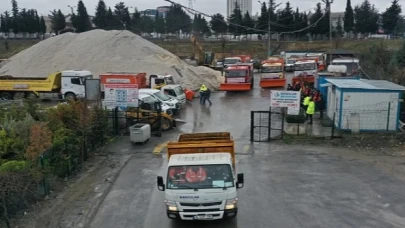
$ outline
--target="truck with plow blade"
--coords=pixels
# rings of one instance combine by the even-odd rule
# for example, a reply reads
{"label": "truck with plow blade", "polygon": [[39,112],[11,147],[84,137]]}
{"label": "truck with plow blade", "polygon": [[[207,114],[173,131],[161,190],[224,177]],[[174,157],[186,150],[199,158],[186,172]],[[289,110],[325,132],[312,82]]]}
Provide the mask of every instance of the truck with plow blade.
{"label": "truck with plow blade", "polygon": [[284,76],[284,60],[281,58],[275,58],[273,59],[269,59],[262,62],[261,76],[260,81],[260,88],[264,88],[285,87],[286,81],[285,77]]}
{"label": "truck with plow blade", "polygon": [[253,64],[252,64],[244,63],[246,64],[241,64],[230,66],[229,67],[225,69],[225,79],[224,83],[221,83],[220,86],[219,90],[222,91],[248,91],[252,89],[253,87],[254,80],[253,75]]}
{"label": "truck with plow blade", "polygon": [[301,59],[297,61],[296,60],[294,67],[294,76],[292,80],[292,84],[299,83],[301,82],[313,84],[315,81],[315,76],[317,73],[318,66],[317,65],[317,61],[312,59]]}

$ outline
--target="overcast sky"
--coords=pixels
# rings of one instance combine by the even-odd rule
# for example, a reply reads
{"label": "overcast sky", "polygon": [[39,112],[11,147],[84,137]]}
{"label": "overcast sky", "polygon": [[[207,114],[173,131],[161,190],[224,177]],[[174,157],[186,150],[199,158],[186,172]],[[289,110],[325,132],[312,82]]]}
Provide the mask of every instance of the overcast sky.
{"label": "overcast sky", "polygon": [[[61,9],[63,13],[69,13],[70,11],[68,4],[76,6],[78,1],[76,0],[17,0],[20,8],[28,8],[37,9],[40,14],[47,15],[50,10],[55,9]],[[226,0],[195,0],[194,5],[194,9],[208,14],[220,13],[224,15],[226,14]],[[153,9],[158,6],[169,5],[165,0],[133,0],[131,1],[124,1],[128,7],[136,7],[140,10],[149,9]],[[306,11],[314,7],[315,7],[317,1],[309,0],[290,0],[291,5],[294,7],[299,7],[300,11]],[[370,0],[370,2],[376,6],[380,11],[384,11],[391,4],[391,0]],[[345,11],[346,0],[335,0],[332,6],[332,12]],[[98,0],[84,0],[87,10],[90,15],[94,15],[95,8],[97,4]],[[11,9],[11,0],[0,0],[2,2],[0,5],[0,12]],[[253,0],[253,14],[260,11],[260,5],[257,0]],[[120,0],[105,0],[107,5],[112,7]],[[188,0],[172,0],[176,2],[187,6]],[[352,6],[359,4],[364,0],[352,0]],[[286,1],[279,0],[276,2],[281,2],[285,3]]]}

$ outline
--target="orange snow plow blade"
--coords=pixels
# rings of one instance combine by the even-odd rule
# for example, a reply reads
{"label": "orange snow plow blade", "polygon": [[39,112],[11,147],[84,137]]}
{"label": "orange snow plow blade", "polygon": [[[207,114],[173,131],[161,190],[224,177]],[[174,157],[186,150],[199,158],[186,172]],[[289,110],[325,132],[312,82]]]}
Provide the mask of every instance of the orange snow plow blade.
{"label": "orange snow plow blade", "polygon": [[306,77],[293,77],[292,80],[293,85],[295,83],[300,83],[302,79],[303,82],[311,83],[315,83],[315,77],[313,76],[308,76]]}
{"label": "orange snow plow blade", "polygon": [[219,90],[222,91],[247,91],[251,89],[251,83],[221,83],[220,86]]}
{"label": "orange snow plow blade", "polygon": [[280,79],[273,79],[261,80],[260,83],[260,87],[263,88],[280,87],[285,87],[286,83],[286,79],[284,78]]}
{"label": "orange snow plow blade", "polygon": [[185,89],[184,90],[186,96],[186,100],[192,101],[194,97],[195,94],[196,93],[191,90]]}

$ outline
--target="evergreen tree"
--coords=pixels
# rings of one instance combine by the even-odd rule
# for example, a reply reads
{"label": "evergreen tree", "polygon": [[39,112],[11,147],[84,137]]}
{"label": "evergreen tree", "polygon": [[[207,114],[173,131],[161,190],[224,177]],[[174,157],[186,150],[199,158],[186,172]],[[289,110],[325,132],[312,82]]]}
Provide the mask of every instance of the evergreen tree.
{"label": "evergreen tree", "polygon": [[253,28],[255,24],[255,22],[251,17],[248,11],[244,14],[244,16],[242,20],[242,25],[246,27],[247,28],[243,28],[243,31],[245,35],[254,34],[255,32],[255,31],[251,29],[246,29],[249,28]]}
{"label": "evergreen tree", "polygon": [[159,34],[163,34],[166,33],[165,22],[164,17],[163,19],[163,15],[160,15],[159,12],[157,12],[155,20],[155,32]]}
{"label": "evergreen tree", "polygon": [[136,7],[132,17],[131,24],[132,24],[132,28],[133,32],[138,33],[136,34],[141,34],[142,30],[141,29],[141,25],[142,21],[140,12],[139,12]]}
{"label": "evergreen tree", "polygon": [[131,26],[131,19],[130,14],[128,8],[125,4],[124,2],[120,2],[115,5],[114,14],[117,19],[122,25],[122,26],[126,28]]}
{"label": "evergreen tree", "polygon": [[[265,2],[263,2],[261,8],[261,13],[256,23],[256,28],[260,30],[264,30],[267,31],[268,25],[268,19],[269,13]],[[261,31],[263,32],[259,32],[259,34],[263,35],[267,33],[265,32]]]}
{"label": "evergreen tree", "polygon": [[368,0],[364,0],[361,5],[356,6],[354,10],[355,14],[354,17],[355,21],[355,25],[354,27],[355,32],[363,34],[374,33],[377,31],[379,26],[378,23],[379,16],[377,11],[374,6],[372,6]]}
{"label": "evergreen tree", "polygon": [[[291,6],[289,2],[286,2],[285,8],[281,10],[278,12],[278,16],[279,20],[276,22],[281,25],[278,29],[276,28],[272,28],[273,31],[283,32],[287,31],[291,31],[292,29],[290,25],[294,24],[294,14]],[[274,27],[276,26],[271,26]]]}
{"label": "evergreen tree", "polygon": [[242,34],[243,30],[242,28],[243,27],[237,26],[242,24],[243,17],[242,16],[241,11],[238,4],[236,2],[235,4],[235,8],[233,12],[230,16],[229,21],[230,22],[229,27],[229,32],[233,34],[234,36],[238,36]]}
{"label": "evergreen tree", "polygon": [[9,29],[7,23],[7,22],[4,15],[2,13],[0,16],[0,31],[3,33],[8,33],[9,30],[7,29]]}
{"label": "evergreen tree", "polygon": [[345,13],[344,14],[344,31],[346,31],[348,33],[353,31],[354,27],[354,14],[353,9],[351,5],[351,0],[347,0]]}
{"label": "evergreen tree", "polygon": [[302,29],[304,30],[300,32],[301,37],[302,36],[307,34],[308,30],[304,29],[307,28],[309,26],[308,22],[309,22],[307,14],[304,12],[302,15],[302,24],[301,22],[300,26],[301,24],[300,29]]}
{"label": "evergreen tree", "polygon": [[51,28],[54,33],[59,34],[61,30],[65,29],[66,25],[65,15],[60,11],[62,10],[53,10],[49,16],[49,17],[51,20]]}
{"label": "evergreen tree", "polygon": [[210,22],[210,26],[213,32],[218,35],[219,34],[223,34],[227,32],[228,28],[228,26],[226,22],[224,16],[218,13],[212,16],[212,18]]}
{"label": "evergreen tree", "polygon": [[342,37],[344,33],[344,30],[342,24],[342,20],[339,16],[337,23],[336,30],[336,36],[338,37]]}
{"label": "evergreen tree", "polygon": [[393,0],[391,6],[388,8],[386,10],[382,15],[382,26],[384,29],[386,34],[393,34],[400,18],[401,11],[402,13],[401,7],[398,2],[398,0]]}
{"label": "evergreen tree", "polygon": [[317,26],[318,34],[323,35],[329,34],[330,28],[330,11],[328,10],[324,13],[324,17],[319,21]]}
{"label": "evergreen tree", "polygon": [[81,0],[78,2],[77,11],[77,15],[72,14],[72,21],[73,25],[77,32],[84,32],[89,30],[92,28],[87,10],[82,0]]}
{"label": "evergreen tree", "polygon": [[15,34],[19,33],[20,31],[19,24],[20,26],[20,20],[19,13],[18,4],[16,0],[11,0],[12,6],[12,29]]}
{"label": "evergreen tree", "polygon": [[181,31],[184,33],[190,33],[192,28],[192,21],[189,15],[183,10],[181,6],[176,5],[172,5],[167,13],[166,18],[166,24],[167,32],[172,33],[178,33]]}
{"label": "evergreen tree", "polygon": [[46,33],[46,29],[47,29],[45,21],[43,17],[41,17],[40,20],[40,33],[45,34]]}
{"label": "evergreen tree", "polygon": [[37,11],[35,11],[35,23],[36,31],[37,33],[41,33],[41,27],[40,18]]}
{"label": "evergreen tree", "polygon": [[107,29],[108,25],[108,20],[107,15],[108,13],[106,5],[104,1],[103,0],[99,0],[98,4],[96,8],[95,16],[93,20],[93,22],[97,28],[103,29]]}
{"label": "evergreen tree", "polygon": [[[311,25],[315,25],[310,30],[313,36],[314,34],[315,38],[318,34],[319,35],[323,33],[321,26],[322,23],[319,20],[322,18],[323,14],[322,10],[321,5],[322,4],[318,3],[315,12],[310,18],[309,20]],[[315,24],[316,23],[318,24]],[[329,26],[328,27],[329,29]]]}
{"label": "evergreen tree", "polygon": [[140,25],[140,29],[141,31],[146,33],[150,33],[154,32],[154,23],[153,19],[148,16],[144,15],[142,17],[141,15]]}

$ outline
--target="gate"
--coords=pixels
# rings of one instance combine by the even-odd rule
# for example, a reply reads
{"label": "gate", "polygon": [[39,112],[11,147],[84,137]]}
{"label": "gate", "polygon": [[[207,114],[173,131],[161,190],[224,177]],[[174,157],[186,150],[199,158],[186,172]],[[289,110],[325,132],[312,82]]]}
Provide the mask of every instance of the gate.
{"label": "gate", "polygon": [[271,108],[267,111],[251,111],[251,116],[250,137],[250,141],[255,142],[269,142],[272,140],[281,139],[283,135],[284,125],[284,113],[282,108]]}

